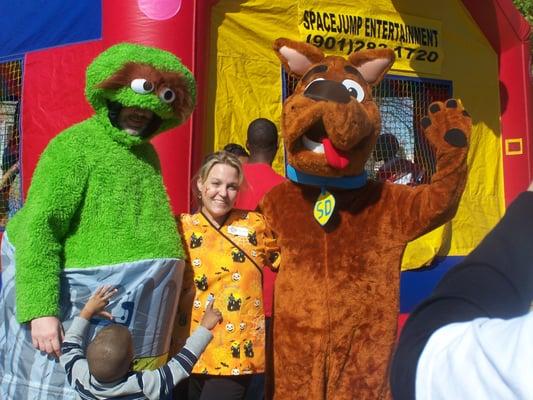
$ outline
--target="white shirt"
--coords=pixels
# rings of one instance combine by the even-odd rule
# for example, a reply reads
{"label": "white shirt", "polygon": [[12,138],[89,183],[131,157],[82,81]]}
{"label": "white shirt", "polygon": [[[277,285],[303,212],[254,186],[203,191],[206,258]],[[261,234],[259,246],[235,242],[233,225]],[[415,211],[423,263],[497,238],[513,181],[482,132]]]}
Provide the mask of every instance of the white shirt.
{"label": "white shirt", "polygon": [[416,379],[416,400],[430,400],[450,399],[456,400],[525,399],[533,399],[533,314],[529,313],[523,316],[509,320],[480,318],[471,321],[447,325],[434,332],[425,347],[418,361]]}

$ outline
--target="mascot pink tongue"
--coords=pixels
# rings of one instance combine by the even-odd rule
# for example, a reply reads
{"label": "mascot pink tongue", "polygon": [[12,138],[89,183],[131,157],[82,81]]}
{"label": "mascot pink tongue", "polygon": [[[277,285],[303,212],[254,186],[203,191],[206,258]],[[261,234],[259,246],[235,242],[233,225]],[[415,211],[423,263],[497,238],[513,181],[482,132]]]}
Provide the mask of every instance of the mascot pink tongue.
{"label": "mascot pink tongue", "polygon": [[349,160],[345,153],[340,151],[341,150],[336,149],[329,138],[324,138],[322,142],[324,149],[327,161],[330,166],[337,169],[343,169],[349,164]]}

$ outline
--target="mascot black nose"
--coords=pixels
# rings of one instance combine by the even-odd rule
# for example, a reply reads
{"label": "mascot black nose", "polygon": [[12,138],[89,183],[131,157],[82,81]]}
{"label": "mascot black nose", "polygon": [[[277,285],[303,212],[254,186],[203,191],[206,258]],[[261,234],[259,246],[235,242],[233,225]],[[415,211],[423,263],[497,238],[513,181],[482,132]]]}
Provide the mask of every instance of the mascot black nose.
{"label": "mascot black nose", "polygon": [[316,80],[307,87],[304,92],[304,96],[308,97],[314,100],[321,101],[331,101],[339,103],[348,103],[351,97],[347,89],[339,82],[334,81],[330,80]]}

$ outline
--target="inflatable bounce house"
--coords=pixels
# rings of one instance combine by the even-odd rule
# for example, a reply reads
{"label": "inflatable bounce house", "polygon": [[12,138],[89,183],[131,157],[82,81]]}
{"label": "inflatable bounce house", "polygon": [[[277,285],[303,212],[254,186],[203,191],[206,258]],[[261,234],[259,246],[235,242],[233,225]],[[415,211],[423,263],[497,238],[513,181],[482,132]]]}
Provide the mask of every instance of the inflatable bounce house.
{"label": "inflatable bounce house", "polygon": [[[283,98],[291,94],[294,84],[273,53],[272,44],[278,36],[309,42],[321,48],[327,54],[347,55],[362,49],[389,47],[396,53],[396,63],[373,93],[383,113],[382,138],[368,165],[368,174],[376,179],[389,179],[414,186],[430,180],[435,161],[430,147],[423,140],[419,123],[431,101],[459,98],[473,119],[468,182],[454,220],[409,244],[403,260],[401,312],[405,314],[431,290],[442,274],[472,249],[501,217],[507,204],[530,183],[533,173],[531,162],[532,143],[529,26],[509,0],[452,0],[445,7],[434,1],[400,0],[357,1],[323,0],[278,1],[256,0],[113,0],[68,2],[51,0],[40,6],[29,0],[3,4],[0,37],[0,148],[1,156],[0,223],[2,227],[23,203],[37,160],[50,139],[65,128],[88,117],[92,112],[83,95],[85,68],[96,55],[109,46],[124,41],[157,46],[175,54],[191,69],[198,81],[198,105],[192,117],[185,124],[153,140],[161,158],[165,182],[175,214],[190,209],[190,180],[204,155],[231,142],[244,144],[247,124],[257,117],[269,118],[279,126]],[[285,167],[281,150],[274,166],[282,173]],[[405,174],[401,164],[414,168]],[[401,162],[388,163],[392,156]]]}

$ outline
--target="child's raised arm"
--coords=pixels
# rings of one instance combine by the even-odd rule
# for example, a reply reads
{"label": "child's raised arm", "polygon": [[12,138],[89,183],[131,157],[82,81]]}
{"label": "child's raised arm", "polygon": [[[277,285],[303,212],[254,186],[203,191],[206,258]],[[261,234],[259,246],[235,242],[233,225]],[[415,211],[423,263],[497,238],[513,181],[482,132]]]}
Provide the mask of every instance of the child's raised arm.
{"label": "child's raised arm", "polygon": [[222,321],[222,314],[220,310],[213,308],[215,300],[209,301],[204,314],[200,323],[200,325],[210,330],[214,328],[216,324]]}
{"label": "child's raised arm", "polygon": [[113,318],[109,312],[105,311],[105,307],[109,304],[109,299],[113,297],[117,293],[117,289],[112,287],[111,285],[105,285],[97,289],[89,299],[80,313],[80,317],[89,320],[95,315],[98,315],[106,318],[112,320]]}

